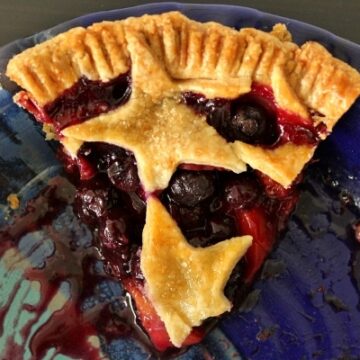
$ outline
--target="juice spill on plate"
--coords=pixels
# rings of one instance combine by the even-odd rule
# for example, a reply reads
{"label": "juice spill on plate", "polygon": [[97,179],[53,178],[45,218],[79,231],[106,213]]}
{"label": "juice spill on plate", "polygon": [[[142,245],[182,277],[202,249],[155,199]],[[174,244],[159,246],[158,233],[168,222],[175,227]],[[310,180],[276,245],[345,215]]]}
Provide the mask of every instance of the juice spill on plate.
{"label": "juice spill on plate", "polygon": [[[1,257],[0,268],[5,275],[1,281],[4,288],[0,289],[0,309],[1,339],[5,344],[4,359],[20,358],[29,351],[36,360],[42,358],[49,352],[60,353],[74,358],[101,359],[100,343],[97,335],[101,333],[102,341],[109,342],[113,339],[121,337],[139,337],[143,336],[134,324],[134,318],[128,298],[119,285],[105,274],[98,254],[92,243],[90,232],[76,221],[70,205],[73,199],[74,189],[68,181],[59,177],[53,179],[40,195],[29,203],[23,215],[15,217],[13,224],[0,231],[0,253]],[[8,278],[15,277],[18,272],[17,281],[11,283]],[[13,323],[13,327],[9,326],[9,321]]]}

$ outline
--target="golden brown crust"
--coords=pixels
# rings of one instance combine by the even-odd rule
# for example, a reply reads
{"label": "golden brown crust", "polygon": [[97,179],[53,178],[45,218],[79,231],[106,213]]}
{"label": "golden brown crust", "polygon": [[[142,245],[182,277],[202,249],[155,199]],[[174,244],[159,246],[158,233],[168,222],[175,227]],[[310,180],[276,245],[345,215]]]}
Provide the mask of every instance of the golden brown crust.
{"label": "golden brown crust", "polygon": [[[156,103],[161,102],[161,97],[170,88],[177,91],[193,91],[202,93],[208,97],[234,98],[250,91],[251,84],[255,81],[272,87],[276,101],[282,108],[309,119],[309,110],[321,113],[321,118],[313,117],[314,121],[325,123],[329,131],[360,94],[360,75],[354,68],[333,57],[320,44],[309,42],[300,47],[290,41],[291,36],[284,25],[276,25],[270,34],[254,29],[246,28],[239,31],[212,22],[204,24],[193,21],[176,12],[160,14],[111,22],[102,22],[86,28],[76,28],[23,52],[12,59],[7,67],[7,75],[30,93],[41,106],[54,100],[82,76],[95,80],[107,81],[131,69],[134,87],[138,87]],[[262,165],[270,156],[273,160],[273,168],[276,174],[288,173],[284,162],[277,159],[279,151],[269,150],[265,152],[249,145],[234,145],[238,159],[263,171],[272,167]],[[282,185],[289,186],[296,175],[294,170],[294,176],[274,176]],[[259,156],[253,161],[251,151],[237,151],[241,147],[254,150]],[[309,146],[306,153],[312,154],[315,147]],[[298,171],[305,165],[298,160]],[[155,76],[157,81],[148,81]],[[75,150],[74,145],[68,150]]]}
{"label": "golden brown crust", "polygon": [[350,107],[360,94],[360,75],[358,71],[347,64],[335,58],[322,46],[315,42],[307,42],[297,51],[294,59],[295,65],[289,76],[289,81],[293,88],[305,105],[325,116],[321,119],[325,124],[330,132],[337,121]]}
{"label": "golden brown crust", "polygon": [[148,294],[157,312],[164,323],[172,343],[179,347],[191,331],[192,327],[200,325],[205,319],[219,315],[231,309],[231,303],[225,296],[223,292],[227,282],[235,265],[248,249],[252,242],[251,236],[235,237],[205,248],[197,248],[190,245],[186,240],[177,225],[160,202],[154,198],[149,198],[147,206],[146,224],[143,233],[143,245],[141,255],[141,269],[147,281],[147,288]]}
{"label": "golden brown crust", "polygon": [[159,104],[154,103],[153,99],[142,92],[138,91],[137,95],[132,97],[128,103],[115,110],[77,125],[71,126],[62,131],[65,136],[63,143],[70,153],[75,153],[83,141],[96,141],[110,143],[131,150],[135,155],[137,162],[139,176],[145,190],[149,192],[166,188],[172,175],[180,163],[187,163],[222,167],[238,173],[247,169],[245,163],[238,158],[233,150],[232,145],[219,135],[216,130],[207,124],[205,117],[194,114],[192,110],[175,99],[166,98]]}
{"label": "golden brown crust", "polygon": [[[289,41],[291,38],[284,25],[277,25],[271,34],[253,29],[234,30],[216,23],[201,24],[190,20],[177,12],[163,14],[95,24],[87,28],[76,28],[21,53],[10,61],[7,71],[7,75],[32,94],[39,103],[43,105],[53,100],[83,76],[93,79],[107,81],[129,70],[131,58],[128,48],[134,33],[149,48],[173,79],[190,80],[213,80],[212,96],[234,97],[249,89],[252,82],[256,81],[276,87],[277,81],[271,77],[273,70],[281,67],[283,76],[293,90],[291,103],[298,101],[328,116],[330,128],[335,118],[340,116],[360,93],[360,77],[357,71],[339,60],[335,59],[320,44],[309,42],[299,48]],[[280,104],[287,96],[286,92],[276,97]],[[329,99],[337,99],[338,106],[333,106]],[[196,88],[201,90],[201,84],[195,84]],[[302,101],[296,100],[295,93]],[[207,87],[203,86],[204,93]]]}
{"label": "golden brown crust", "polygon": [[42,106],[54,100],[83,76],[93,80],[101,80],[105,82],[127,71],[131,67],[122,22],[96,24],[86,29],[82,28],[75,28],[68,31],[23,52],[12,59],[9,63],[6,73],[8,77],[30,93],[37,103]]}
{"label": "golden brown crust", "polygon": [[233,144],[236,154],[242,159],[246,159],[246,163],[254,169],[256,169],[269,176],[284,187],[288,187],[302,170],[304,166],[312,157],[316,147],[305,145],[297,145],[290,143],[285,144],[273,149],[262,148],[238,141]]}

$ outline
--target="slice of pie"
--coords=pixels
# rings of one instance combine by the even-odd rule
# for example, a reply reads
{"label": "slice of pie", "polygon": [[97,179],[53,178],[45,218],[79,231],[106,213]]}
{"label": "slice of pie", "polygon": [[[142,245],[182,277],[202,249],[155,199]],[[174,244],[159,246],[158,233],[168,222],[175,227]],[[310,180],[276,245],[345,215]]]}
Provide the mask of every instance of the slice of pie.
{"label": "slice of pie", "polygon": [[24,89],[15,95],[15,101],[35,116],[49,136],[60,141],[60,158],[78,188],[74,205],[77,214],[92,230],[109,272],[120,280],[135,302],[139,321],[159,351],[200,342],[210,321],[230,309],[254,278],[297,202],[303,169],[312,157],[316,148],[360,94],[360,75],[356,70],[334,57],[318,43],[308,42],[298,48],[284,25],[277,24],[270,33],[248,28],[239,31],[214,23],[197,23],[176,12],[95,24],[87,28],[74,28],[15,56],[8,64],[6,75]]}

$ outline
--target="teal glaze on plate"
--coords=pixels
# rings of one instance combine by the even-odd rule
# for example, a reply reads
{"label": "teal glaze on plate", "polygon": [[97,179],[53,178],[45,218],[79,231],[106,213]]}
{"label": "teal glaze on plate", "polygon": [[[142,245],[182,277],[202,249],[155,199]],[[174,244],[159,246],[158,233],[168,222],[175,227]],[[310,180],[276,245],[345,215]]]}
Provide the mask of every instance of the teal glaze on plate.
{"label": "teal glaze on plate", "polygon": [[[332,137],[322,144],[316,156],[320,161],[309,169],[305,191],[281,243],[271,256],[267,266],[271,271],[269,276],[265,274],[254,286],[258,291],[259,298],[249,307],[226,316],[201,344],[191,347],[188,352],[177,357],[183,360],[212,359],[241,359],[240,352],[246,358],[257,360],[286,359],[360,359],[360,323],[359,286],[353,275],[357,269],[360,275],[360,245],[354,241],[351,225],[360,217],[358,209],[360,202],[360,152],[358,143],[360,136],[360,100],[335,129]],[[29,346],[31,338],[73,295],[74,287],[66,281],[60,283],[55,294],[57,301],[52,303],[36,318],[30,310],[41,302],[40,283],[26,279],[24,275],[29,268],[48,269],[62,244],[66,250],[71,247],[74,261],[90,249],[91,238],[87,229],[75,221],[70,207],[67,207],[52,220],[55,233],[50,234],[45,228],[24,235],[16,248],[8,249],[0,260],[0,311],[3,327],[0,338],[0,359],[16,359],[13,354],[4,354],[8,341],[14,341],[23,348],[23,359],[31,358]],[[19,194],[23,205],[38,194],[50,180],[58,177],[62,173],[55,158],[53,145],[44,141],[39,126],[31,122],[29,116],[12,103],[10,93],[0,89],[0,227],[13,221],[15,213],[7,207],[6,196],[11,192]],[[296,21],[237,6],[160,3],[92,14],[62,24],[26,39],[17,41],[0,49],[0,70],[3,74],[6,63],[13,54],[75,26],[86,26],[101,20],[111,20],[178,9],[191,18],[201,21],[215,20],[236,28],[250,26],[268,30],[277,22],[286,23],[298,44],[308,40],[316,40],[322,43],[335,55],[360,69],[360,47],[321,29]],[[111,304],[121,312],[123,292],[119,284],[105,275],[100,261],[96,264],[101,280],[82,304],[82,310],[88,314]],[[147,359],[151,355],[140,342],[122,337],[106,343],[99,332],[92,340],[101,346],[104,358],[117,359]],[[49,347],[43,359],[71,359]],[[356,204],[346,206],[340,201],[338,187],[344,191],[340,196],[351,194]],[[2,75],[1,83],[12,92],[14,88]],[[28,336],[24,337],[22,331],[31,324]],[[359,262],[355,262],[357,253]]]}

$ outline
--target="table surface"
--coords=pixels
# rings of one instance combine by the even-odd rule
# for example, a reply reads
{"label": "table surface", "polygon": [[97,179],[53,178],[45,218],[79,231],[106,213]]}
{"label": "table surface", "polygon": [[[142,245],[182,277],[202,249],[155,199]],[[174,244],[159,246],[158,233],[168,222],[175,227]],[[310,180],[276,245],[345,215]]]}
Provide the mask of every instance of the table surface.
{"label": "table surface", "polygon": [[[149,1],[98,0],[67,0],[55,1],[33,0],[0,0],[0,46],[17,39],[28,36],[78,16],[88,13],[132,6],[149,3]],[[301,0],[294,1],[284,0],[242,0],[232,1],[228,0],[224,3],[252,7],[260,10],[291,18],[297,19],[326,29],[340,36],[360,44],[360,0],[329,0],[325,1]],[[205,1],[181,1],[187,3],[223,3],[219,1]]]}

